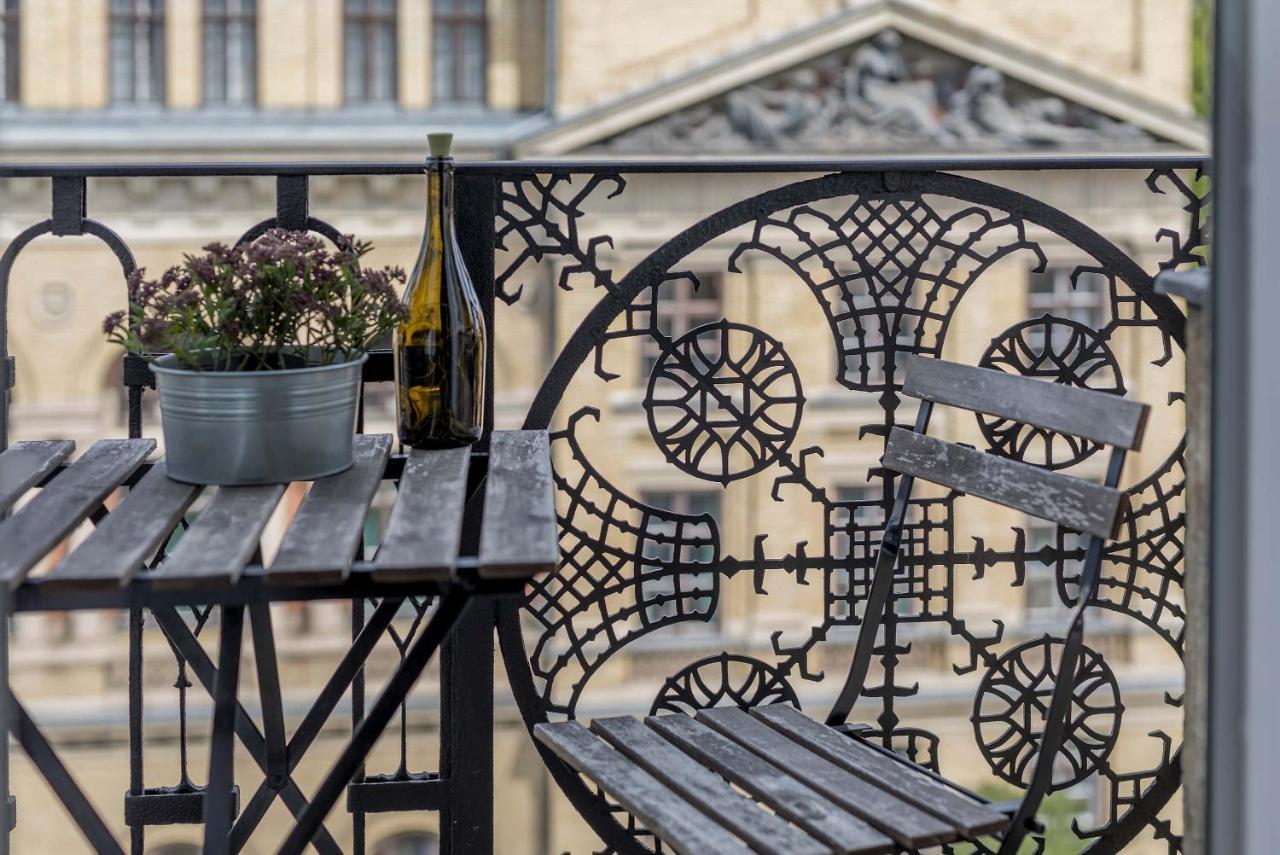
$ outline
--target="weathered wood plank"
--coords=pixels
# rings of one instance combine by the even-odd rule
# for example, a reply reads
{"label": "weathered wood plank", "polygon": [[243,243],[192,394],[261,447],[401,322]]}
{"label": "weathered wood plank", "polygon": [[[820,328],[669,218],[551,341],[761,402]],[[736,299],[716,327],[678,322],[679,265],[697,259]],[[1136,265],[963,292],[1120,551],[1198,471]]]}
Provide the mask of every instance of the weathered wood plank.
{"label": "weathered wood plank", "polygon": [[238,580],[245,566],[257,550],[262,532],[285,490],[285,485],[261,485],[257,486],[220,487],[214,498],[185,533],[169,556],[150,576],[155,586],[172,588],[214,584],[231,584]]}
{"label": "weathered wood plank", "polygon": [[859,740],[851,738],[809,718],[787,703],[754,708],[751,713],[792,740],[862,778],[890,790],[905,801],[957,825],[970,836],[990,833],[1004,829],[1009,821],[1005,815],[964,795],[929,776],[903,759],[896,759]]}
{"label": "weathered wood plank", "polygon": [[337,582],[347,577],[364,529],[367,514],[384,472],[392,445],[392,436],[385,434],[356,436],[354,446],[355,461],[349,470],[315,482],[300,506],[266,575],[267,582],[287,584],[317,584]]}
{"label": "weathered wood plank", "polygon": [[726,781],[633,717],[596,718],[589,728],[643,769],[749,844],[758,852],[783,853],[790,855],[830,855],[831,849],[734,790]]}
{"label": "weathered wood plank", "polygon": [[592,780],[637,818],[675,852],[702,855],[706,853],[732,853],[736,855],[749,855],[750,850],[719,825],[614,749],[594,736],[577,721],[535,726],[535,736],[567,764]]}
{"label": "weathered wood plank", "polygon": [[19,585],[29,570],[89,515],[99,508],[105,498],[138,468],[155,447],[154,439],[99,440],[11,517],[0,523],[0,580],[12,587]]}
{"label": "weathered wood plank", "polygon": [[559,559],[558,532],[556,517],[549,439],[545,431],[503,431],[492,434],[479,552],[480,574],[486,577],[527,576],[554,569]]}
{"label": "weathered wood plank", "polygon": [[893,842],[885,835],[784,770],[702,723],[684,715],[665,715],[646,718],[646,724],[708,768],[724,777],[842,855],[877,855],[894,851]]}
{"label": "weathered wood plank", "polygon": [[116,587],[127,583],[171,533],[202,488],[168,479],[165,463],[160,460],[129,492],[123,501],[97,525],[93,533],[45,576],[43,584],[50,587]]}
{"label": "weathered wood plank", "polygon": [[74,449],[74,442],[67,440],[25,441],[15,443],[0,454],[0,514],[10,508],[26,491],[40,482],[71,454]]}
{"label": "weathered wood plank", "polygon": [[961,836],[959,829],[949,822],[925,812],[876,785],[856,776],[792,741],[777,731],[738,708],[718,708],[698,711],[697,719],[804,781],[825,796],[887,835],[902,847],[913,850],[953,842]]}
{"label": "weathered wood plank", "polygon": [[406,462],[386,531],[374,560],[372,575],[376,581],[397,582],[438,579],[446,577],[456,564],[459,551],[470,452],[468,447],[440,450],[412,450]]}
{"label": "weathered wood plank", "polygon": [[1004,372],[910,354],[898,356],[905,370],[903,395],[963,408],[1113,445],[1135,450],[1139,449],[1149,412],[1148,405],[1112,394],[1030,378],[1011,375]]}
{"label": "weathered wood plank", "polygon": [[1107,538],[1111,537],[1125,497],[1121,491],[1038,467],[929,437],[904,428],[894,427],[882,462],[887,468],[986,499],[1065,526],[1074,530]]}

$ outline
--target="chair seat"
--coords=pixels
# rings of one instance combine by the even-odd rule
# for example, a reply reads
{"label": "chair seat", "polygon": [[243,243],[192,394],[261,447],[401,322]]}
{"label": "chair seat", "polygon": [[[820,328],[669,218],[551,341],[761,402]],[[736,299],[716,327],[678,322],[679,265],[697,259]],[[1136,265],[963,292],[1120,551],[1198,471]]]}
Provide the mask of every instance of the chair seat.
{"label": "chair seat", "polygon": [[778,853],[782,855],[818,855],[822,853],[890,853],[952,843],[1003,830],[1010,821],[1005,814],[949,785],[904,758],[808,718],[789,704],[777,704],[746,711],[727,708],[700,711],[695,717],[676,715],[602,718],[592,722],[589,730],[576,720],[535,726],[536,738],[630,812],[676,853]]}

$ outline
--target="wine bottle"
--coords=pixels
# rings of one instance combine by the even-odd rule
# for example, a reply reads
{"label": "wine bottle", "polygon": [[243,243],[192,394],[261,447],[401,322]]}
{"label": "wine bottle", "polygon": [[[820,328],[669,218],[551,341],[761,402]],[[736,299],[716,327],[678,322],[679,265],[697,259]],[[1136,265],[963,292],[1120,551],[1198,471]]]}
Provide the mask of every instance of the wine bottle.
{"label": "wine bottle", "polygon": [[395,331],[394,356],[399,438],[403,444],[417,448],[441,448],[462,446],[479,440],[484,428],[485,368],[487,331],[480,303],[458,247],[454,223],[453,159],[450,155],[452,134],[429,134],[430,157],[426,161],[427,193],[426,225],[421,249],[403,297],[407,312]]}

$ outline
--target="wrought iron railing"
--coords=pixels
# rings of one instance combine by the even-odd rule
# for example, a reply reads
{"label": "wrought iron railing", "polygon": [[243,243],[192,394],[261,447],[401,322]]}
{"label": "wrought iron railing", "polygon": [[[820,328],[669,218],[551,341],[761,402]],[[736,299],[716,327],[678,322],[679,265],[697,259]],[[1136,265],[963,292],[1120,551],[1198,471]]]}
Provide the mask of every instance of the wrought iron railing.
{"label": "wrought iron railing", "polygon": [[[778,337],[758,324],[723,318],[674,335],[660,321],[659,305],[680,282],[697,281],[685,259],[713,244],[732,247],[719,262],[730,272],[754,258],[769,259],[817,303],[829,331],[836,364],[822,368],[836,390],[858,404],[861,436],[882,437],[904,414],[894,362],[902,351],[941,356],[954,316],[1002,260],[1021,256],[1032,271],[1046,267],[1045,240],[1071,247],[1070,289],[1085,277],[1100,285],[1097,311],[1082,317],[1027,312],[990,339],[979,361],[992,367],[1120,393],[1133,390],[1125,372],[1140,370],[1142,389],[1181,390],[1182,312],[1151,286],[1155,272],[1203,262],[1208,199],[1197,156],[1140,157],[463,163],[458,166],[459,232],[486,302],[518,303],[535,267],[563,290],[586,278],[600,292],[557,350],[524,418],[526,427],[555,429],[563,557],[559,571],[462,629],[441,669],[441,774],[411,776],[404,767],[367,779],[394,785],[351,790],[354,851],[362,852],[365,811],[439,809],[448,852],[485,852],[492,843],[492,697],[484,681],[495,666],[489,620],[495,622],[509,681],[525,724],[587,713],[582,700],[606,664],[639,642],[715,616],[727,579],[749,574],[760,597],[780,579],[822,587],[821,606],[799,641],[777,633],[746,651],[718,650],[675,668],[641,712],[684,710],[717,703],[820,702],[840,682],[849,628],[859,623],[883,507],[893,494],[892,474],[872,466],[867,475],[878,496],[839,496],[816,472],[821,446],[797,447],[807,403],[798,366]],[[857,713],[884,743],[937,770],[947,747],[903,706],[921,688],[906,681],[912,638],[932,626],[955,673],[970,676],[972,738],[994,781],[1020,789],[1034,757],[1052,636],[1007,638],[1000,619],[977,628],[955,595],[963,574],[996,591],[1023,588],[1031,565],[1055,567],[1053,599],[1069,604],[1080,550],[1068,537],[1037,544],[1018,526],[1010,547],[994,548],[971,534],[955,494],[918,499],[904,537],[903,567],[877,655],[882,681],[866,690]],[[773,543],[752,532],[750,554],[731,555],[715,518],[656,507],[611,481],[580,434],[600,408],[563,409],[575,383],[612,381],[607,353],[626,338],[644,342],[655,353],[640,405],[656,457],[691,481],[718,489],[754,477],[782,500],[804,503],[822,519],[822,543]],[[1098,781],[1094,820],[1073,825],[1079,849],[1115,853],[1142,836],[1179,851],[1178,822],[1170,812],[1180,780],[1178,734],[1156,732],[1157,762],[1136,764],[1115,754],[1125,700],[1109,656],[1092,649],[1077,679],[1077,716],[1063,752],[1059,789]],[[421,171],[414,163],[209,164],[0,165],[0,179],[51,178],[52,215],[11,238],[0,259],[0,322],[15,259],[38,235],[91,235],[107,244],[127,274],[136,264],[126,240],[86,208],[87,178],[274,176],[278,192],[275,217],[246,229],[242,240],[271,225],[338,234],[309,213],[309,177],[325,175],[406,175]],[[1127,481],[1132,503],[1120,536],[1110,544],[1098,607],[1182,657],[1182,442],[1173,451]],[[594,218],[639,175],[746,175],[770,175],[776,186],[716,211],[666,239],[623,275],[610,268],[610,236],[594,231]],[[1100,171],[1177,199],[1178,217],[1150,236],[1159,261],[1146,266],[1075,214],[1002,185],[1002,175]],[[148,824],[199,820],[200,790],[183,771],[178,781],[143,780],[143,610],[111,591],[75,596],[44,589],[37,578],[15,593],[16,611],[92,605],[128,609],[131,775],[125,810],[134,853],[142,853]],[[1085,465],[1098,449],[1014,424],[987,420],[977,426],[988,450],[1056,468]],[[549,755],[543,757],[555,781],[611,851],[655,845],[623,812]],[[144,397],[153,384],[145,362],[126,359],[130,436],[141,435]],[[251,836],[263,806],[250,798],[231,835],[234,850]],[[377,353],[366,366],[365,383],[390,381],[390,354]],[[1142,357],[1120,357],[1114,344],[1124,336],[1144,337]],[[358,638],[371,604],[355,597],[351,633]],[[189,651],[175,650],[182,698],[188,690]],[[352,719],[363,714],[363,678],[352,678]],[[0,323],[0,365],[13,385],[5,325]],[[198,610],[186,618],[197,637],[210,613]],[[295,786],[285,797],[295,814],[307,800]],[[8,417],[7,395],[0,406],[0,447]],[[318,839],[320,851],[338,851],[332,839]],[[450,679],[464,661],[470,680]]]}

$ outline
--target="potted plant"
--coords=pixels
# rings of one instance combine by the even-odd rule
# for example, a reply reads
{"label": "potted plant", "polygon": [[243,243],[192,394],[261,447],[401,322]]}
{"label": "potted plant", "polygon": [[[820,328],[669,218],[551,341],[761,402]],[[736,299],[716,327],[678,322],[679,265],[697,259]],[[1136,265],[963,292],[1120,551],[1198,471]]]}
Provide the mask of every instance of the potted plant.
{"label": "potted plant", "polygon": [[353,463],[353,436],[361,373],[367,343],[389,332],[404,312],[394,286],[405,278],[401,268],[361,269],[360,260],[372,247],[346,236],[331,252],[320,239],[306,233],[273,228],[249,244],[232,247],[214,243],[152,281],[139,269],[128,278],[129,309],[108,315],[103,328],[109,340],[151,360],[159,394],[169,478],[192,483],[238,485],[310,480],[344,470]]}

